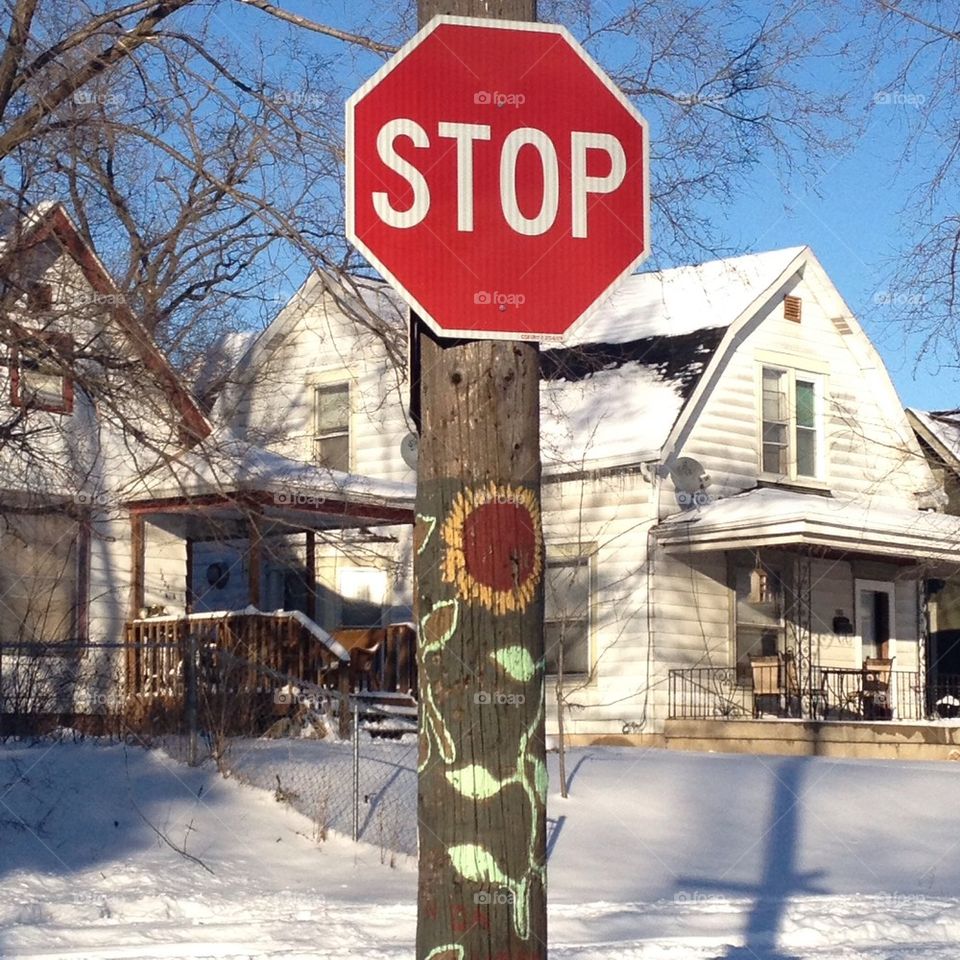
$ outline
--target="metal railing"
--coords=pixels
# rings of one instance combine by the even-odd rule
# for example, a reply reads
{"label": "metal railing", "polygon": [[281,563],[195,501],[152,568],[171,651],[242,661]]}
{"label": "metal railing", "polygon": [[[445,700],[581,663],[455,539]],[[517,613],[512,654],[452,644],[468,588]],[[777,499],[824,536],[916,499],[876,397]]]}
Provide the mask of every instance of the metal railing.
{"label": "metal railing", "polygon": [[889,684],[873,689],[864,683],[863,670],[813,666],[809,671],[810,686],[799,691],[800,705],[786,687],[779,694],[764,687],[755,697],[752,677],[732,667],[696,667],[670,670],[668,676],[668,719],[721,720],[750,719],[754,716],[838,720],[878,720],[911,721],[960,716],[960,676],[938,676],[936,683],[924,683],[920,672],[896,670],[889,673]]}

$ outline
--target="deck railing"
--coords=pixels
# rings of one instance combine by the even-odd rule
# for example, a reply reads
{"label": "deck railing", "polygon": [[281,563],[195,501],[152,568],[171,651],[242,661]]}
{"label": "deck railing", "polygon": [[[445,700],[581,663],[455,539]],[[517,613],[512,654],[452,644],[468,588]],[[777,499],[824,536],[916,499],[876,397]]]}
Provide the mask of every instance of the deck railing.
{"label": "deck railing", "polygon": [[[960,677],[940,675],[935,684],[926,684],[918,671],[891,671],[889,689],[881,695],[864,691],[861,671],[813,666],[804,678],[807,682],[800,692],[800,710],[786,694],[779,701],[766,695],[760,701],[762,715],[827,720],[891,720],[912,721],[960,716]],[[751,719],[756,715],[752,677],[740,675],[735,667],[694,667],[670,670],[668,677],[668,715],[670,719],[718,720]]]}
{"label": "deck railing", "polygon": [[340,674],[349,675],[349,653],[328,634],[302,614],[284,611],[268,613],[249,608],[245,610],[138,619],[127,623],[127,695],[154,697],[181,697],[184,693],[185,669],[189,646],[197,651],[200,662],[207,671],[216,672],[218,655],[222,652],[229,655],[232,663],[242,668],[219,671],[232,691],[266,692],[282,684],[272,674],[291,676],[316,686],[335,688],[339,686]]}
{"label": "deck railing", "polygon": [[289,611],[263,612],[251,607],[242,610],[138,619],[128,622],[126,632],[126,693],[124,713],[130,726],[152,729],[192,717],[201,709],[207,726],[230,732],[255,731],[268,722],[271,714],[288,709],[296,702],[291,690],[313,695],[329,691],[324,697],[337,703],[341,734],[349,730],[349,697],[351,690],[351,657],[345,648],[303,614]]}

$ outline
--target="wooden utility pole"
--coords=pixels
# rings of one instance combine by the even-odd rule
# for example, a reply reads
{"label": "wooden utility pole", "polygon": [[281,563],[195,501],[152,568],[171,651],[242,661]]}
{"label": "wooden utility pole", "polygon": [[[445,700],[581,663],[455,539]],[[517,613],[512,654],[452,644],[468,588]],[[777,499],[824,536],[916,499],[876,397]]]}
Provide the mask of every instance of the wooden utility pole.
{"label": "wooden utility pole", "polygon": [[[410,334],[418,338],[421,431],[416,508],[415,599],[419,629],[420,756],[418,806],[419,830],[417,960],[546,960],[545,818],[546,786],[543,671],[543,547],[540,515],[539,370],[538,345],[524,342],[442,340],[415,321]],[[535,21],[536,0],[417,0],[421,27],[437,14]]]}

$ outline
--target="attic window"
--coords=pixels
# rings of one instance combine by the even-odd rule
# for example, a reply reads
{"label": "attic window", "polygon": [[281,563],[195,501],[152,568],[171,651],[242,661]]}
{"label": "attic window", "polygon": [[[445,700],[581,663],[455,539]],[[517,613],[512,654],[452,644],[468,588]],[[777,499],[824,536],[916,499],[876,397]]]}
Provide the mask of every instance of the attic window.
{"label": "attic window", "polygon": [[52,333],[40,333],[13,347],[10,354],[10,402],[16,408],[27,408],[62,414],[72,414],[74,395],[73,383],[69,376],[64,375],[64,365],[72,354],[73,340],[68,335]]}
{"label": "attic window", "polygon": [[801,323],[801,311],[802,301],[800,297],[788,295],[784,297],[784,318],[789,321]]}

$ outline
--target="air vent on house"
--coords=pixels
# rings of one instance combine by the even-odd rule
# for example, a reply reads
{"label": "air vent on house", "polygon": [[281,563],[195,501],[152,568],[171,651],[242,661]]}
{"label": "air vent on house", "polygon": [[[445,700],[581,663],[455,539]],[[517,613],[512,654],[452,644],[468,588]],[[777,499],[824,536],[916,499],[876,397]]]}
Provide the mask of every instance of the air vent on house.
{"label": "air vent on house", "polygon": [[802,301],[800,297],[788,295],[784,297],[784,319],[797,323],[801,323],[801,309]]}
{"label": "air vent on house", "polygon": [[831,318],[836,331],[842,335],[849,335],[852,333],[852,329],[847,321],[845,317],[841,316]]}

